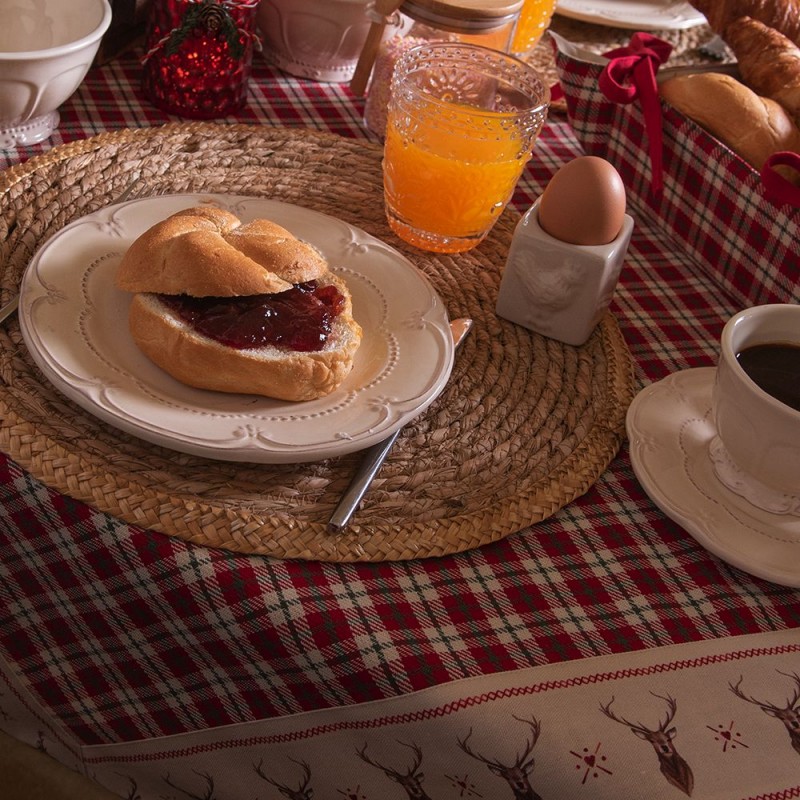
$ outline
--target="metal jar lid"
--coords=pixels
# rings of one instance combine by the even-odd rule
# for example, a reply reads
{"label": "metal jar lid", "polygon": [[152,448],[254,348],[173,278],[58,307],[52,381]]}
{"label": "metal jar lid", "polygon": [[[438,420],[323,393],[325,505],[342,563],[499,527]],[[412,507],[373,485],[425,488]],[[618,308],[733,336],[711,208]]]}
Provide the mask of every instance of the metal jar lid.
{"label": "metal jar lid", "polygon": [[400,11],[413,19],[431,26],[457,32],[474,33],[493,30],[515,21],[525,0],[405,0],[400,7]]}

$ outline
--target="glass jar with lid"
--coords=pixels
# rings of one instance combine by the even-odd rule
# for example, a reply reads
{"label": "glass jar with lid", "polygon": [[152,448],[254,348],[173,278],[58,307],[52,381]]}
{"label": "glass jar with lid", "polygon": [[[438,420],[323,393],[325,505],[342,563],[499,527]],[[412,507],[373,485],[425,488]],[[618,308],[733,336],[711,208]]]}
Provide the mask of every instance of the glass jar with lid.
{"label": "glass jar with lid", "polygon": [[484,46],[492,49],[508,52],[516,25],[524,0],[404,0],[399,11],[413,21],[407,35],[430,41],[460,41]]}
{"label": "glass jar with lid", "polygon": [[524,0],[404,0],[399,9],[405,20],[404,34],[384,41],[377,54],[365,106],[364,120],[368,129],[382,137],[385,131],[386,115],[392,74],[397,60],[407,49],[427,42],[456,41],[479,45],[508,53]]}

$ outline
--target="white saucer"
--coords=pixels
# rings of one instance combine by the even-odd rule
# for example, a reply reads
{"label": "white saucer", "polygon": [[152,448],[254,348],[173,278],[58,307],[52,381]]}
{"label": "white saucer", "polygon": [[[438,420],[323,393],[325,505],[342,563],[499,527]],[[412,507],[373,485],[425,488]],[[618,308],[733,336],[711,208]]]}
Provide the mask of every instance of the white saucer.
{"label": "white saucer", "polygon": [[716,477],[708,450],[716,432],[711,416],[711,392],[716,368],[696,368],[675,373],[643,390],[636,396],[627,413],[627,426],[632,464],[637,478],[654,503],[669,517],[684,527],[701,545],[726,562],[753,575],[785,586],[800,587],[800,516],[765,512],[729,489]]}

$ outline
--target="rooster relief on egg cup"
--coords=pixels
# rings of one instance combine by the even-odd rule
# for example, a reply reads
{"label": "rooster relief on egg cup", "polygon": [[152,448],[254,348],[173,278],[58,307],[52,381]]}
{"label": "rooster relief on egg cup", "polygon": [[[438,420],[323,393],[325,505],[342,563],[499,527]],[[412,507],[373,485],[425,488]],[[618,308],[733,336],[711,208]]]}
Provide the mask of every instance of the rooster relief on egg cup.
{"label": "rooster relief on egg cup", "polygon": [[543,230],[538,221],[538,200],[525,214],[516,227],[499,289],[496,311],[499,316],[550,338],[575,346],[585,343],[606,311],[612,299],[633,230],[633,218],[625,213],[621,228],[615,239],[604,245],[575,245],[557,239]]}

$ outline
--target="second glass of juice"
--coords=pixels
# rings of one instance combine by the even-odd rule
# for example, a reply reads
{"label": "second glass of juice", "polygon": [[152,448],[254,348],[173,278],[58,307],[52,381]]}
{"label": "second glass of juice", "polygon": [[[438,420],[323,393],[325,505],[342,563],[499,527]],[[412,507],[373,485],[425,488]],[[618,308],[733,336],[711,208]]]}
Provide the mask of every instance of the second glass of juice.
{"label": "second glass of juice", "polygon": [[536,71],[520,60],[499,51],[464,43],[430,43],[411,49],[400,58],[395,67],[389,104],[383,166],[386,211],[389,225],[400,238],[424,250],[448,253],[466,251],[476,246],[486,237],[509,201],[545,119],[550,93]]}
{"label": "second glass of juice", "polygon": [[510,48],[511,53],[521,58],[527,57],[533,50],[549,26],[557,5],[557,0],[525,0],[518,21]]}

